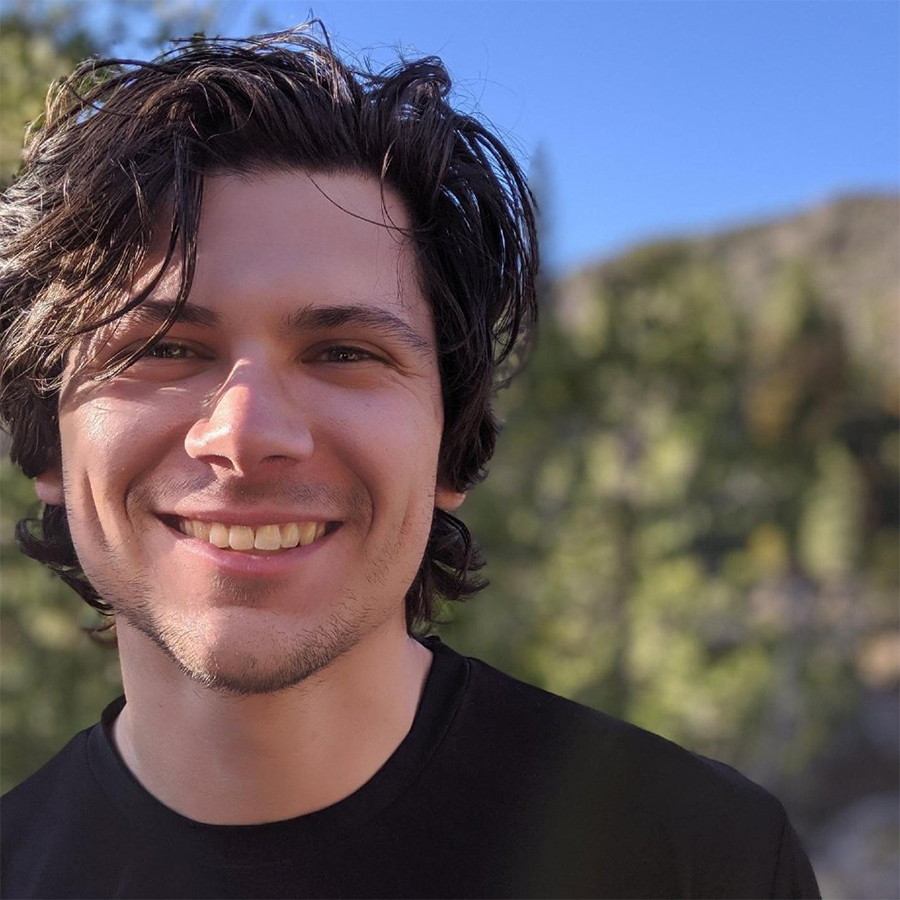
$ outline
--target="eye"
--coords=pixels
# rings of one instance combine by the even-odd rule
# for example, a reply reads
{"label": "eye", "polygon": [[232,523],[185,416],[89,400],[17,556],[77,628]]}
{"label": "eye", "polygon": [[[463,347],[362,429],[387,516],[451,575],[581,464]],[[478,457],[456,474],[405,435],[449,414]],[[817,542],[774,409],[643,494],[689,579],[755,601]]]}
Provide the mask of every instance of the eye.
{"label": "eye", "polygon": [[143,353],[141,357],[145,358],[163,360],[182,360],[196,357],[196,352],[189,347],[183,344],[171,341],[161,341],[153,347]]}
{"label": "eye", "polygon": [[326,362],[347,364],[377,360],[377,356],[371,352],[357,347],[340,345],[342,346],[337,346],[329,347],[322,352],[318,359]]}

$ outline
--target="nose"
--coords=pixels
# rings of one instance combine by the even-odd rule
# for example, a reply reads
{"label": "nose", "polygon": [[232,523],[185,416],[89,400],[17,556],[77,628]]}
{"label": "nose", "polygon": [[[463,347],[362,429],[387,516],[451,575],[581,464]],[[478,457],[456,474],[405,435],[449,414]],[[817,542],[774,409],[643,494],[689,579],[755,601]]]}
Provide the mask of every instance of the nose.
{"label": "nose", "polygon": [[306,411],[278,374],[262,363],[240,362],[231,372],[227,380],[213,397],[204,415],[191,426],[185,440],[185,448],[190,456],[230,469],[239,474],[250,475],[274,464],[288,465],[308,458],[313,452],[313,442]]}

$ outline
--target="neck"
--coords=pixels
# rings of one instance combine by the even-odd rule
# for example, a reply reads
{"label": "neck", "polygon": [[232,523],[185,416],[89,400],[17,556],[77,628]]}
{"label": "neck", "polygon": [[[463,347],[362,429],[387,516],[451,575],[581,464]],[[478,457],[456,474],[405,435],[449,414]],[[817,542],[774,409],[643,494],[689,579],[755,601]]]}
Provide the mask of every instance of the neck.
{"label": "neck", "polygon": [[120,621],[118,636],[127,704],[114,724],[114,739],[127,766],[147,790],[168,807],[193,820],[213,824],[255,824],[297,817],[329,806],[352,794],[381,768],[410,730],[431,663],[432,653],[400,629],[372,635],[323,670],[294,688],[256,696],[237,696],[206,688],[186,677],[145,637]]}

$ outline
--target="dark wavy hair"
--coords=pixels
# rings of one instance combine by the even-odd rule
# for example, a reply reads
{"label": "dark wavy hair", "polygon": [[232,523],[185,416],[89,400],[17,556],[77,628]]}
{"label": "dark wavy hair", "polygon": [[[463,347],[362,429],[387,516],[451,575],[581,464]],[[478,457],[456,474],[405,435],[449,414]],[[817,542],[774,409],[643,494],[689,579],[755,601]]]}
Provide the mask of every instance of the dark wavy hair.
{"label": "dark wavy hair", "polygon": [[[58,399],[64,359],[76,340],[144,302],[175,256],[185,260],[175,309],[148,344],[156,343],[176,319],[191,287],[205,175],[291,168],[317,173],[361,173],[377,177],[403,200],[410,215],[419,277],[435,321],[445,420],[439,459],[439,478],[453,491],[466,491],[483,478],[499,432],[491,397],[536,323],[535,283],[538,263],[533,199],[514,156],[478,118],[455,111],[448,102],[451,80],[437,57],[401,62],[379,73],[347,65],[334,53],[322,24],[314,21],[291,31],[239,40],[193,37],[149,62],[89,59],[51,93],[44,119],[28,138],[21,172],[4,197],[0,217],[0,416],[11,437],[11,458],[31,478],[59,463]],[[408,630],[423,631],[436,619],[436,600],[463,600],[485,586],[477,574],[484,561],[465,525],[447,512],[436,509],[424,558],[405,599]],[[46,505],[39,520],[22,519],[15,530],[20,549],[58,574],[98,611],[112,612],[80,569],[63,507]],[[170,214],[166,261],[155,282],[117,309],[113,304],[147,259],[154,225]],[[147,347],[116,363],[113,375],[129,366]]]}

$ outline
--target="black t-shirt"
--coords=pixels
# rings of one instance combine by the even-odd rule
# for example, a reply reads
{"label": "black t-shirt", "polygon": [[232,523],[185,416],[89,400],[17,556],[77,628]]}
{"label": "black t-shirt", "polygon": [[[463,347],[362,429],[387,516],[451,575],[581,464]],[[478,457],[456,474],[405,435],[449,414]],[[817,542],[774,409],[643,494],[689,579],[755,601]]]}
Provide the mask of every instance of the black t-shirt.
{"label": "black t-shirt", "polygon": [[478,661],[461,657],[434,638],[426,641],[435,657],[411,731],[381,769],[353,795],[323,810],[293,819],[260,825],[230,826],[200,824],[175,813],[146,792],[125,766],[111,741],[110,726],[125,703],[122,697],[105,710],[101,724],[79,734],[45,766],[2,799],[2,897],[71,898],[600,897],[819,897],[814,875],[778,800],[729,767],[688,752],[657,736],[515,680]]}

